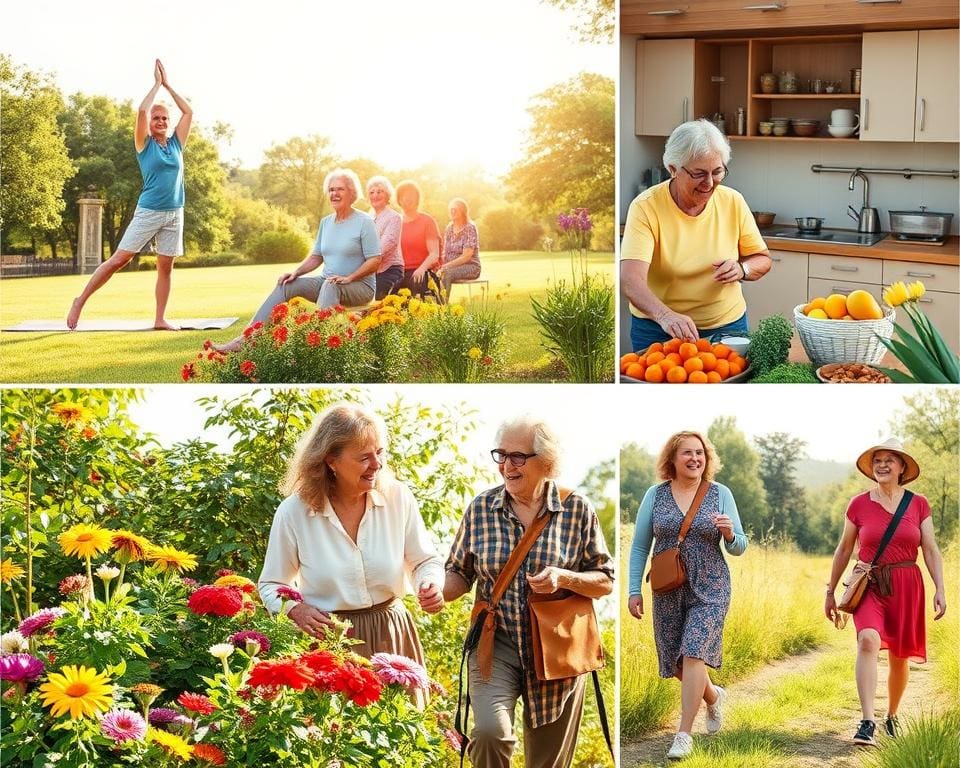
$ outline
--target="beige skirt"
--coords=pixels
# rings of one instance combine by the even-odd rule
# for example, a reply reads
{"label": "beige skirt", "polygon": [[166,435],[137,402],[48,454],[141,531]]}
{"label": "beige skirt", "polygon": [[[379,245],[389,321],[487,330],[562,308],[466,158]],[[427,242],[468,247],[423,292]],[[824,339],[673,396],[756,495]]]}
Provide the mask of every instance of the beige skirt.
{"label": "beige skirt", "polygon": [[424,666],[424,654],[413,618],[402,601],[396,597],[366,609],[336,611],[336,615],[351,622],[353,626],[353,636],[362,643],[351,647],[352,651],[367,658],[381,652],[407,656]]}

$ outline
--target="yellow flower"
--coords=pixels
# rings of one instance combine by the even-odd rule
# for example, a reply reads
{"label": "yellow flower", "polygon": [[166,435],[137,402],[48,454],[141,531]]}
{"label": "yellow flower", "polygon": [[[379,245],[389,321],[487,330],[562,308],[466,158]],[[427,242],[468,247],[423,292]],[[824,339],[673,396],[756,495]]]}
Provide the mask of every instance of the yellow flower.
{"label": "yellow flower", "polygon": [[156,744],[169,754],[177,758],[181,761],[185,761],[190,759],[193,753],[193,747],[187,743],[184,739],[177,735],[169,732],[153,728],[149,728],[146,737],[147,741],[152,742]]}
{"label": "yellow flower", "polygon": [[249,579],[237,574],[232,574],[220,577],[213,582],[214,586],[222,586],[235,587],[242,590],[245,588],[255,588],[255,584]]}
{"label": "yellow flower", "polygon": [[13,581],[22,577],[25,572],[21,566],[17,565],[10,559],[0,560],[0,581],[3,584],[9,584]]}
{"label": "yellow flower", "polygon": [[411,290],[407,288],[402,288],[397,291],[397,295],[405,298],[409,298],[412,294]]}
{"label": "yellow flower", "polygon": [[112,545],[117,551],[117,559],[121,562],[135,562],[144,559],[147,551],[152,545],[147,539],[132,532],[127,530],[115,530],[112,535]]}
{"label": "yellow flower", "polygon": [[163,572],[181,572],[193,570],[197,567],[197,559],[195,555],[178,550],[171,546],[152,546],[147,552],[147,558]]}
{"label": "yellow flower", "polygon": [[409,301],[408,310],[410,313],[415,315],[423,303],[421,299],[417,298],[414,298]]}
{"label": "yellow flower", "polygon": [[300,297],[292,297],[287,303],[290,308],[295,308],[306,305],[306,301]]}
{"label": "yellow flower", "polygon": [[52,410],[57,417],[65,424],[69,425],[78,424],[84,424],[92,419],[93,415],[92,411],[84,406],[71,402],[61,402],[53,405]]}
{"label": "yellow flower", "polygon": [[40,686],[41,698],[44,705],[50,707],[52,716],[58,717],[68,712],[73,720],[83,717],[93,717],[99,712],[106,711],[112,704],[113,687],[106,675],[88,667],[67,665],[58,673],[51,673],[48,677],[48,682]]}
{"label": "yellow flower", "polygon": [[925,285],[920,281],[915,281],[907,286],[909,294],[909,300],[916,301],[920,299],[926,292]]}
{"label": "yellow flower", "polygon": [[479,347],[473,346],[468,352],[468,357],[473,360],[479,360],[482,355],[482,351]]}
{"label": "yellow flower", "polygon": [[905,284],[901,281],[897,281],[883,291],[883,297],[884,303],[893,308],[899,306],[906,301],[910,299],[910,294]]}
{"label": "yellow flower", "polygon": [[99,526],[82,523],[75,525],[58,536],[58,541],[65,554],[75,556],[79,558],[89,558],[104,552],[110,548],[112,540],[112,532]]}
{"label": "yellow flower", "polygon": [[451,315],[455,317],[459,317],[463,316],[465,311],[463,306],[458,304],[451,307],[450,310]]}
{"label": "yellow flower", "polygon": [[360,332],[364,332],[378,327],[379,323],[378,319],[371,315],[362,319],[357,325],[357,330]]}

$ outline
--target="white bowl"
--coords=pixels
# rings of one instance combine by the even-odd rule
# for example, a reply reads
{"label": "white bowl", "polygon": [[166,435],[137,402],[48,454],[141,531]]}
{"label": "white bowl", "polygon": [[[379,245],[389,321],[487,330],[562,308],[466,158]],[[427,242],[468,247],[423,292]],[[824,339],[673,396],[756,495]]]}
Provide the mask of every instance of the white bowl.
{"label": "white bowl", "polygon": [[743,336],[725,336],[718,341],[736,352],[740,355],[744,356],[751,340]]}
{"label": "white bowl", "polygon": [[827,129],[831,136],[841,138],[847,138],[853,135],[858,130],[856,127],[842,126],[837,126],[829,125]]}

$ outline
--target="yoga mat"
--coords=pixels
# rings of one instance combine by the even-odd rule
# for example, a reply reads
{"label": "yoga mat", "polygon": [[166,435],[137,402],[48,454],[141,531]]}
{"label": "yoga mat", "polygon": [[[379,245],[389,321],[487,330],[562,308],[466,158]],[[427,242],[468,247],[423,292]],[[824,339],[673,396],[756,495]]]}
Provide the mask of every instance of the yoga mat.
{"label": "yoga mat", "polygon": [[[75,331],[153,331],[153,321],[142,319],[133,320],[119,319],[94,319],[86,320],[81,318]],[[173,318],[168,321],[183,330],[200,330],[223,329],[237,321],[239,317],[224,317],[220,318],[191,318],[187,319]],[[65,319],[57,320],[34,320],[22,322],[16,325],[3,328],[5,332],[47,332],[68,331]]]}

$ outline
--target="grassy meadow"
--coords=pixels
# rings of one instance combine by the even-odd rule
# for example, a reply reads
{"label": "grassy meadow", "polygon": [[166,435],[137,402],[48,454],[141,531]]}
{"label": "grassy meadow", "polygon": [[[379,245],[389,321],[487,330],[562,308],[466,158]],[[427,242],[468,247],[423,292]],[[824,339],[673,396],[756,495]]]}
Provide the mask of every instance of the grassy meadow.
{"label": "grassy meadow", "polygon": [[[0,333],[0,352],[4,359],[2,382],[37,383],[47,382],[94,383],[159,383],[179,381],[180,366],[196,354],[205,339],[224,341],[238,334],[274,285],[278,275],[293,265],[263,265],[184,269],[176,271],[167,316],[174,324],[178,318],[236,316],[241,320],[223,331],[145,332],[92,332]],[[498,303],[507,328],[507,363],[504,381],[549,380],[556,377],[556,369],[545,359],[538,328],[530,312],[530,298],[544,298],[548,282],[571,278],[571,261],[567,253],[523,252],[484,252],[482,278],[490,281],[490,299]],[[72,300],[86,282],[87,276],[71,276],[7,279],[0,282],[0,326],[10,326],[26,320],[64,318]],[[149,320],[153,318],[155,272],[120,272],[88,301],[82,318],[143,318]],[[614,291],[614,262],[612,253],[590,254],[589,269],[606,277]],[[462,285],[452,289],[453,302],[467,301],[467,289]],[[473,286],[473,301],[483,300],[477,286]]]}

